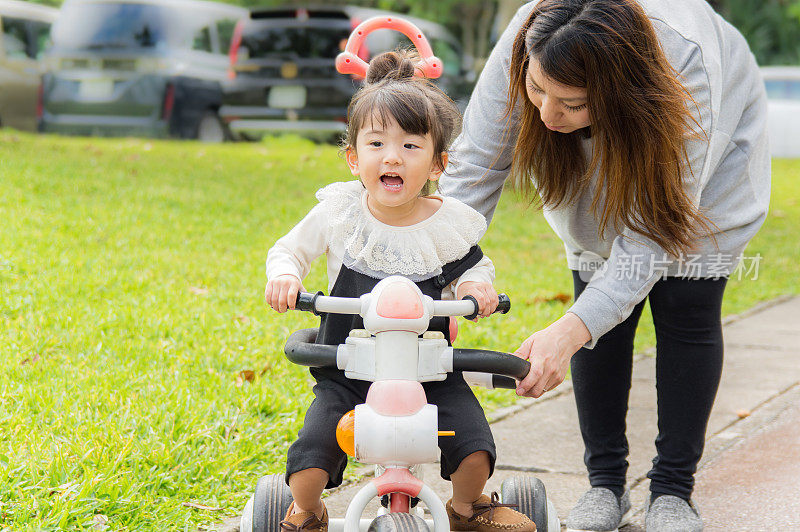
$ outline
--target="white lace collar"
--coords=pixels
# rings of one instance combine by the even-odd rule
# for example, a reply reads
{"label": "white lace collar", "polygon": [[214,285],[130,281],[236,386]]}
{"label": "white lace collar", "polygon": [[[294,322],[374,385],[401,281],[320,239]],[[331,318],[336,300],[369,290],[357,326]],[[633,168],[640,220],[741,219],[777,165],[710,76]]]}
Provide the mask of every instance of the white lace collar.
{"label": "white lace collar", "polygon": [[316,196],[326,210],[330,222],[331,242],[342,243],[344,250],[343,265],[372,277],[382,277],[393,274],[404,275],[416,281],[440,274],[444,265],[464,257],[472,246],[478,243],[486,229],[486,222],[481,214],[455,198],[434,196],[442,200],[440,208],[428,218],[414,225],[399,227],[387,225],[376,219],[369,210],[366,203],[366,192],[360,181],[336,182],[319,190]]}

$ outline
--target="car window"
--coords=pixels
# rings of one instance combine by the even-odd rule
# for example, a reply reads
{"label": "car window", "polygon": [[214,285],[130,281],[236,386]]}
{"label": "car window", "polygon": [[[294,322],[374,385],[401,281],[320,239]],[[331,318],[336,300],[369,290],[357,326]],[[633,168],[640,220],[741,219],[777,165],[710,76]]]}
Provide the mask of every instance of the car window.
{"label": "car window", "polygon": [[434,55],[440,59],[443,63],[443,74],[450,76],[458,76],[461,71],[461,60],[459,52],[449,43],[446,41],[435,39],[431,43],[431,45]]}
{"label": "car window", "polygon": [[773,79],[771,80],[766,80],[765,83],[768,99],[794,100],[800,100],[800,80],[788,79]]}
{"label": "car window", "polygon": [[302,26],[286,27],[270,26],[253,26],[243,33],[242,46],[248,49],[250,58],[294,57],[306,59],[313,58],[334,58],[340,53],[342,40],[346,40],[349,34],[349,29]]}
{"label": "car window", "polygon": [[3,42],[7,57],[16,59],[27,58],[29,46],[28,37],[25,20],[9,17],[3,17],[2,22]]}
{"label": "car window", "polygon": [[112,3],[82,3],[63,8],[53,29],[53,40],[56,45],[70,48],[85,49],[153,48],[162,46],[171,40],[176,40],[176,31],[181,26],[174,21],[181,20],[169,9],[159,5]]}
{"label": "car window", "polygon": [[186,48],[191,46],[199,50],[213,51],[213,25],[220,15],[203,9],[183,9],[166,1],[164,5],[147,3],[86,0],[82,2],[68,3],[62,8],[57,21],[53,27],[52,38],[54,45],[63,48],[99,50],[104,49],[166,49],[171,47]]}
{"label": "car window", "polygon": [[51,25],[48,23],[37,21],[31,21],[30,26],[32,41],[31,54],[38,59],[42,57],[44,53],[51,43],[50,38],[50,31]]}
{"label": "car window", "polygon": [[229,51],[232,38],[237,21],[233,19],[222,19],[217,22],[217,27],[219,38],[220,53],[227,54]]}
{"label": "car window", "polygon": [[193,39],[192,49],[195,50],[207,52],[212,52],[212,43],[210,31],[210,28],[207,26],[195,32]]}

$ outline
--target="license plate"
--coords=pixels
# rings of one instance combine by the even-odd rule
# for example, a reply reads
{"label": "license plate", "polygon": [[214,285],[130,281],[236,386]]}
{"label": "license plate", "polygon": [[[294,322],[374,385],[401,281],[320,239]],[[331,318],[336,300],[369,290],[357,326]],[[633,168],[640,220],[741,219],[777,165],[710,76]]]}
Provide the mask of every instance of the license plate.
{"label": "license plate", "polygon": [[306,88],[302,86],[277,86],[270,89],[268,97],[268,106],[272,108],[289,109],[297,109],[305,107],[306,103]]}
{"label": "license plate", "polygon": [[114,89],[114,81],[110,79],[101,78],[103,79],[95,79],[81,80],[79,88],[79,96],[86,99],[107,99],[112,97]]}

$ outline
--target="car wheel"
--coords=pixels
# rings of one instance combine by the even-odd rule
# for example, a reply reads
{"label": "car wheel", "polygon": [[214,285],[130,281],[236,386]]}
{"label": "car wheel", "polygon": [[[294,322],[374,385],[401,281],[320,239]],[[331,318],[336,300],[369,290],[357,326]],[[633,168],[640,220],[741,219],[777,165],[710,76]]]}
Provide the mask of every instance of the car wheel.
{"label": "car wheel", "polygon": [[293,500],[289,488],[286,484],[284,475],[277,474],[263,476],[257,483],[255,492],[245,507],[240,524],[240,532],[281,532],[280,523],[284,518]]}
{"label": "car wheel", "polygon": [[197,133],[197,139],[202,142],[215,143],[219,143],[225,141],[228,137],[225,128],[217,114],[212,111],[208,111],[203,114],[198,124]]}

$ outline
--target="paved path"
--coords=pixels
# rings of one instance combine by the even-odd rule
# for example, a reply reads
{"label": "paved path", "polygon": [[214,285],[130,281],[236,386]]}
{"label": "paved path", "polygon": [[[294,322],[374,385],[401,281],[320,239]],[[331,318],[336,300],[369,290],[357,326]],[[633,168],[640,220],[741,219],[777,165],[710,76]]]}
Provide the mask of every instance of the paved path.
{"label": "paved path", "polygon": [[[724,325],[725,359],[722,381],[708,427],[706,451],[698,471],[695,498],[708,530],[746,530],[751,531],[800,530],[800,297],[779,300],[726,320]],[[486,491],[498,490],[503,479],[521,472],[534,472],[544,483],[562,521],[572,506],[588,487],[582,458],[583,450],[570,383],[566,382],[541,400],[528,399],[505,411],[498,412],[492,426],[498,449],[497,470],[489,482]],[[638,510],[631,525],[621,528],[622,532],[644,531],[644,502],[649,493],[646,475],[655,452],[656,421],[655,366],[653,357],[644,355],[636,358],[627,423],[630,449],[628,480],[633,504]],[[336,490],[325,500],[332,514],[343,516],[346,504],[361,485],[350,485]],[[437,465],[424,466],[424,478],[445,498],[449,498],[449,484],[439,478]],[[217,530],[229,532],[239,529],[234,520],[229,520]]]}

